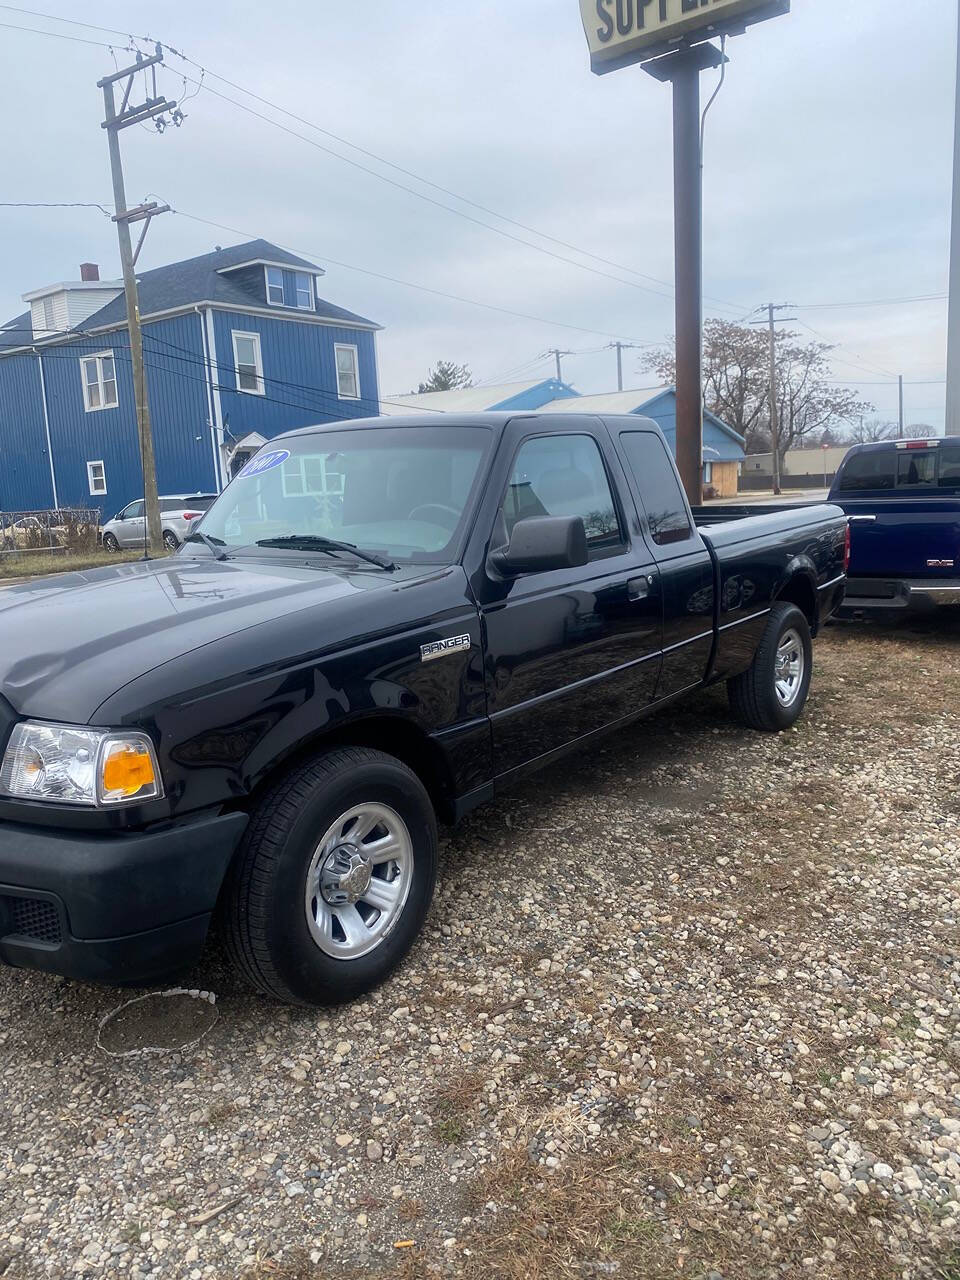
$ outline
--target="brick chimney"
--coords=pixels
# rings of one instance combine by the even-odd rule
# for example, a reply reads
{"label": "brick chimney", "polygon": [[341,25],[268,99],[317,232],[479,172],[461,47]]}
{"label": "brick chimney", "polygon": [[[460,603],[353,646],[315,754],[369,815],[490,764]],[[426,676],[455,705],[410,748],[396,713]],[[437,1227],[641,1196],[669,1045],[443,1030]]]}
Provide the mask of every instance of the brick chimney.
{"label": "brick chimney", "polygon": [[85,262],[80,264],[81,281],[87,282],[90,281],[97,281],[100,279],[99,270],[99,266],[95,263]]}

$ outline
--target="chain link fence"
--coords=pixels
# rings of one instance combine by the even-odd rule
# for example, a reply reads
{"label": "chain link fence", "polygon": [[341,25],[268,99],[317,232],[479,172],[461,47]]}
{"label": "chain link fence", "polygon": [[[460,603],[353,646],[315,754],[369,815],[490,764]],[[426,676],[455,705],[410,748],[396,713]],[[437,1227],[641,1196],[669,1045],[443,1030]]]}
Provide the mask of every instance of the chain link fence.
{"label": "chain link fence", "polygon": [[26,560],[33,556],[52,555],[86,555],[97,551],[99,536],[100,513],[97,509],[65,508],[56,510],[0,511],[0,557],[9,558],[22,557]]}

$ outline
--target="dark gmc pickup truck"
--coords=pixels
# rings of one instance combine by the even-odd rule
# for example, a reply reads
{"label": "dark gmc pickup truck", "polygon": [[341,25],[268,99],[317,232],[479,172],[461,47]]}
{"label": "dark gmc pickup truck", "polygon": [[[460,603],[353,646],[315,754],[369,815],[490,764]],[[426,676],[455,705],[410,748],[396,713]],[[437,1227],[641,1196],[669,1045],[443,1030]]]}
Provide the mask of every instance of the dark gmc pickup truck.
{"label": "dark gmc pickup truck", "polygon": [[828,500],[846,511],[851,528],[850,577],[842,613],[847,616],[865,615],[890,618],[899,613],[930,612],[942,605],[960,605],[960,437],[884,442],[855,446],[846,454],[833,483]]}
{"label": "dark gmc pickup truck", "polygon": [[173,557],[37,581],[0,591],[0,951],[6,963],[128,984],[158,980],[197,959],[216,908],[233,960],[259,990],[280,999],[317,1004],[349,998],[381,981],[408,949],[425,919],[437,870],[436,818],[453,821],[526,772],[699,686],[726,680],[734,712],[758,730],[782,730],[802,713],[812,672],[811,637],[843,597],[847,524],[838,508],[821,506],[696,528],[660,430],[647,419],[491,414],[465,418],[374,419],[301,430],[272,441],[244,468]]}

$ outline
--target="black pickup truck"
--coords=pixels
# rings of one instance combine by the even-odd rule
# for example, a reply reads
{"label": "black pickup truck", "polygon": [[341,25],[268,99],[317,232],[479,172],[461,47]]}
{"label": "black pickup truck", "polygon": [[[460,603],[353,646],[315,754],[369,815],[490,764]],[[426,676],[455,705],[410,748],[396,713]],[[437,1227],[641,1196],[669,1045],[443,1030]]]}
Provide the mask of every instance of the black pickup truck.
{"label": "black pickup truck", "polygon": [[838,508],[821,506],[696,528],[663,436],[644,418],[489,414],[472,417],[377,419],[299,430],[272,441],[237,476],[174,556],[27,583],[0,591],[0,957],[10,964],[123,983],[154,982],[197,960],[216,910],[233,960],[258,989],[280,999],[317,1004],[349,998],[381,981],[410,947],[426,916],[437,870],[437,820],[454,821],[523,774],[700,686],[726,680],[734,712],[758,730],[782,730],[801,714],[812,673],[811,637],[843,597],[847,523]]}

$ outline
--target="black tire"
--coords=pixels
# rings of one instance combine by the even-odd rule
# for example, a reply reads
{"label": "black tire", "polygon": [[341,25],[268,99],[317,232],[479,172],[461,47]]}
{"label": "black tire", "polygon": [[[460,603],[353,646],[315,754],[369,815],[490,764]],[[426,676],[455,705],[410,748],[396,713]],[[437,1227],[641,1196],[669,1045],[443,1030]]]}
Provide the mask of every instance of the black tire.
{"label": "black tire", "polygon": [[[812,672],[812,643],[807,618],[796,605],[778,601],[772,606],[766,627],[750,668],[727,682],[729,701],[734,714],[746,725],[760,731],[779,732],[791,727],[802,713],[808,696]],[[776,680],[777,652],[783,638],[792,631],[799,637],[803,658],[802,671],[797,690],[787,706],[777,694]]]}
{"label": "black tire", "polygon": [[112,533],[106,533],[103,537],[103,549],[107,552],[112,554],[118,552],[120,549],[118,541]]}
{"label": "black tire", "polygon": [[174,552],[179,548],[180,544],[179,540],[176,535],[170,530],[164,530],[162,537],[163,545],[170,553]]}
{"label": "black tire", "polygon": [[[406,765],[385,753],[365,748],[344,747],[319,755],[292,771],[268,791],[254,813],[227,877],[222,898],[225,943],[231,960],[243,976],[262,993],[282,1001],[308,1005],[326,1005],[351,1000],[381,983],[405,956],[421,929],[433,895],[437,868],[437,827],[432,803],[420,779]],[[307,878],[319,841],[338,817],[363,804],[387,805],[403,820],[412,846],[412,875],[405,900],[391,928],[373,950],[355,958],[340,959],[326,953],[311,935],[305,904]]]}

